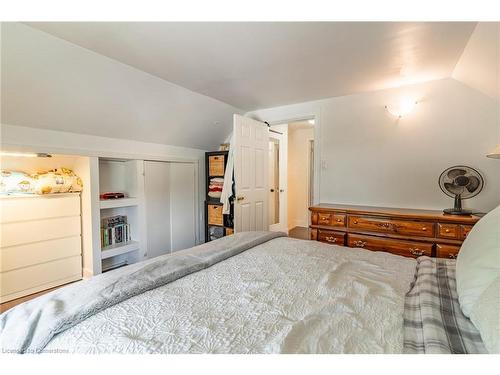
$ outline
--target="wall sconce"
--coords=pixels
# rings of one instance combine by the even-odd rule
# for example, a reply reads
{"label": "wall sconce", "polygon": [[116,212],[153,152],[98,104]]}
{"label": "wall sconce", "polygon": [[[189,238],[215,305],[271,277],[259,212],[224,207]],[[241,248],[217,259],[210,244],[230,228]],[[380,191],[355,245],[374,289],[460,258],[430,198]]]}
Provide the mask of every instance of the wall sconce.
{"label": "wall sconce", "polygon": [[393,104],[384,106],[388,112],[393,115],[399,118],[401,118],[405,116],[411,112],[414,108],[417,103],[417,101],[411,99],[405,98],[400,100],[398,104],[392,105]]}
{"label": "wall sconce", "polygon": [[487,157],[491,158],[500,159],[500,143],[492,152],[486,155]]}

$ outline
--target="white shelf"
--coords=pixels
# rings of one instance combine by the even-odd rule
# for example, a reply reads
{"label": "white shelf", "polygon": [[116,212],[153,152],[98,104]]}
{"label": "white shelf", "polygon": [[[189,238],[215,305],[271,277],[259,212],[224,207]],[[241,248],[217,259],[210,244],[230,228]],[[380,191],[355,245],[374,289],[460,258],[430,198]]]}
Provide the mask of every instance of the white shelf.
{"label": "white shelf", "polygon": [[134,206],[138,205],[139,202],[137,198],[130,197],[132,198],[124,198],[114,199],[104,200],[100,200],[100,209],[106,209],[122,207]]}
{"label": "white shelf", "polygon": [[101,252],[101,259],[105,259],[119,255],[127,253],[138,250],[139,248],[139,242],[135,241],[129,241],[129,242],[113,245],[103,248]]}

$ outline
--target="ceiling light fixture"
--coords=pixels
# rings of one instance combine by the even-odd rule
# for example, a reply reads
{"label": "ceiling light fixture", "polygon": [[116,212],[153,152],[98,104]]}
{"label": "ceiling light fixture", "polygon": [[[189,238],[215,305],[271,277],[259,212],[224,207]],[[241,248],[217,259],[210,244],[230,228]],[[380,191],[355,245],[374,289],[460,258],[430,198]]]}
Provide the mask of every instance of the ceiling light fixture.
{"label": "ceiling light fixture", "polygon": [[407,115],[411,112],[412,112],[415,107],[417,103],[418,102],[412,99],[404,98],[403,98],[396,104],[386,105],[385,107],[389,113],[399,118],[403,118],[402,117]]}

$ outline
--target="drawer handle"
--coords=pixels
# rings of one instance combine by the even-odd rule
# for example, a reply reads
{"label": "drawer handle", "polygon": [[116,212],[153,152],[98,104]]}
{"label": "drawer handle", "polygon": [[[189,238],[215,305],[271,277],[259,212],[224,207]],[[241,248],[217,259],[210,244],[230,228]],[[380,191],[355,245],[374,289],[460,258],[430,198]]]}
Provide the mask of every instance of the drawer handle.
{"label": "drawer handle", "polygon": [[424,251],[420,249],[416,248],[410,248],[409,250],[412,255],[417,256],[422,256],[424,253]]}
{"label": "drawer handle", "polygon": [[357,247],[363,248],[366,244],[366,242],[365,241],[357,240],[358,241],[354,241],[353,244]]}
{"label": "drawer handle", "polygon": [[427,227],[422,227],[422,231],[427,231]]}
{"label": "drawer handle", "polygon": [[336,237],[332,236],[328,236],[324,238],[326,239],[325,240],[328,242],[332,243],[336,243],[338,239]]}
{"label": "drawer handle", "polygon": [[358,221],[356,220],[353,221],[354,224],[358,224]]}
{"label": "drawer handle", "polygon": [[336,219],[337,222],[341,222],[342,220],[339,218]]}
{"label": "drawer handle", "polygon": [[388,228],[392,225],[389,223],[378,223],[377,225],[383,227]]}
{"label": "drawer handle", "polygon": [[457,258],[457,254],[451,253],[448,254],[448,255],[450,259],[455,259]]}
{"label": "drawer handle", "polygon": [[445,229],[445,233],[449,233],[451,231],[449,229]]}

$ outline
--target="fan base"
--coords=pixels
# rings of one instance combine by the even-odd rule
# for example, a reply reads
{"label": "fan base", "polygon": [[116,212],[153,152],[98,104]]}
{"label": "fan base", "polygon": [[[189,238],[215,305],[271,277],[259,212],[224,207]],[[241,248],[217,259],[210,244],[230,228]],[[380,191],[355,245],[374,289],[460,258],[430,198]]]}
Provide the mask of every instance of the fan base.
{"label": "fan base", "polygon": [[471,210],[461,209],[449,208],[450,209],[445,209],[442,211],[446,214],[455,215],[471,215],[472,213],[472,211]]}

